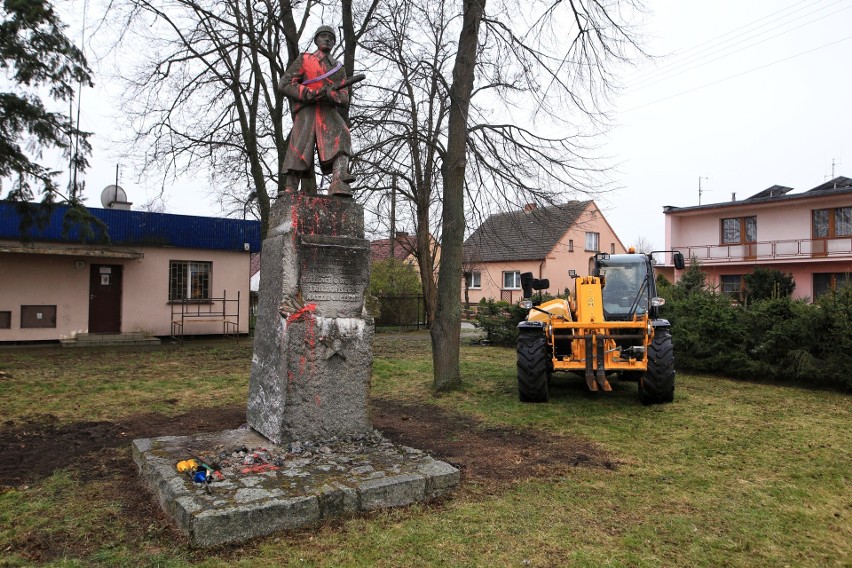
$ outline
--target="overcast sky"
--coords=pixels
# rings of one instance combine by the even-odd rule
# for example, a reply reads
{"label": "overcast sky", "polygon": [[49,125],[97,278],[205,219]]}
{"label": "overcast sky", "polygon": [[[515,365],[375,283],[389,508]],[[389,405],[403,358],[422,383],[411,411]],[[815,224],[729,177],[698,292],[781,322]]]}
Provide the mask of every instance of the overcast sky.
{"label": "overcast sky", "polygon": [[[836,176],[852,172],[852,0],[716,0],[710,3],[687,0],[651,0],[643,27],[646,51],[659,57],[623,72],[623,92],[613,100],[613,118],[617,125],[603,141],[602,152],[619,165],[611,177],[621,189],[597,199],[609,221],[626,246],[641,238],[661,249],[664,245],[663,205],[690,206],[699,204],[699,177],[704,192],[700,199],[703,204],[746,198],[776,183],[804,191],[830,178],[834,160]],[[113,118],[118,111],[107,82],[99,75],[96,89],[83,92],[82,128],[95,131],[91,168],[86,174],[88,205],[99,206],[101,189],[115,181],[115,165],[121,160],[114,143]],[[166,193],[166,212],[213,216],[223,214],[213,194],[199,181],[183,180]],[[155,196],[159,190],[156,180],[139,182],[126,167],[120,183],[137,206]],[[70,0],[59,5],[72,27],[71,38],[78,38],[82,0]],[[105,75],[118,62],[107,58],[95,66],[96,73]]]}
{"label": "overcast sky", "polygon": [[663,205],[698,206],[699,177],[704,191],[700,202],[705,204],[746,198],[777,183],[805,191],[830,179],[834,159],[836,176],[852,169],[852,0],[716,0],[712,2],[654,0],[646,26],[649,50],[668,56],[625,76],[625,93],[616,99],[617,126],[606,149],[621,161],[616,178],[624,188],[605,200],[605,215],[627,246],[642,236],[658,247],[665,245]]}

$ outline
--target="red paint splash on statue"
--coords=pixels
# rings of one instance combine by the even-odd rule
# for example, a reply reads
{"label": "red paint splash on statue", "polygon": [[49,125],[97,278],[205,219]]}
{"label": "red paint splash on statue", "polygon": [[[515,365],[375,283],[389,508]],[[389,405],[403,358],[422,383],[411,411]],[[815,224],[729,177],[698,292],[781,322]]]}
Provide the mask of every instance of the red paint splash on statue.
{"label": "red paint splash on statue", "polygon": [[[299,358],[298,378],[301,379],[304,375],[310,361],[311,364],[311,372],[316,373],[316,320],[314,313],[317,308],[316,304],[311,303],[306,305],[287,317],[286,321],[288,325],[298,322],[306,322],[305,335],[305,342],[308,344],[310,357],[303,355]],[[293,383],[296,379],[292,372],[288,370],[288,382]]]}
{"label": "red paint splash on statue", "polygon": [[337,108],[347,108],[351,100],[348,89],[347,80],[343,66],[332,57],[331,50],[337,41],[334,31],[330,26],[319,26],[313,38],[318,50],[312,53],[303,53],[287,68],[277,87],[290,101],[293,123],[286,155],[282,167],[286,190],[295,192],[300,179],[314,175],[314,148],[318,152],[320,169],[324,175],[333,175],[328,193],[351,198],[349,183],[355,179],[349,172],[349,160],[352,155],[350,130]]}

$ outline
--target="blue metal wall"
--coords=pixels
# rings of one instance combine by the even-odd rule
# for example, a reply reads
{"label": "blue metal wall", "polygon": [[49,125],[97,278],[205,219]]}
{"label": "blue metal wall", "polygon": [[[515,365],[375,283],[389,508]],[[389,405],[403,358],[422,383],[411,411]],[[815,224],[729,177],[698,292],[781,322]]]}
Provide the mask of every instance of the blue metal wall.
{"label": "blue metal wall", "polygon": [[[260,225],[258,221],[193,216],[94,208],[87,208],[91,214],[105,223],[108,228],[110,244],[117,246],[162,246],[188,248],[239,251],[244,251],[244,243],[248,243],[252,252],[260,251]],[[68,234],[63,236],[63,220],[69,206],[56,205],[50,215],[48,224],[41,230],[37,227],[32,228],[29,240],[74,243],[103,244],[99,238],[81,241],[79,227],[72,227]],[[0,239],[13,240],[23,240],[20,231],[21,216],[16,209],[15,203],[0,201]]]}

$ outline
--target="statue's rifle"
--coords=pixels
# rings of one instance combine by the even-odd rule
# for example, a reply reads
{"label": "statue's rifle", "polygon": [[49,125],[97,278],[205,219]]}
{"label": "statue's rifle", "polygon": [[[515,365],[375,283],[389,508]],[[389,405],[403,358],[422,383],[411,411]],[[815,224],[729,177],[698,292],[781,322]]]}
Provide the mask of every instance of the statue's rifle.
{"label": "statue's rifle", "polygon": [[366,78],[366,74],[357,74],[350,77],[346,78],[336,83],[332,83],[331,85],[327,87],[329,90],[336,91],[344,89],[349,87],[362,81]]}

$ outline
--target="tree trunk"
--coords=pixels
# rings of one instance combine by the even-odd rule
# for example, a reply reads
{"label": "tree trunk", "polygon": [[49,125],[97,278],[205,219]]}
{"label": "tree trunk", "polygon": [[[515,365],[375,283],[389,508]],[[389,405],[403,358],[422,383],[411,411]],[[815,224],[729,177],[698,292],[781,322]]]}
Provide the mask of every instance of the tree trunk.
{"label": "tree trunk", "polygon": [[429,195],[425,190],[417,193],[417,220],[416,224],[417,254],[422,289],[425,301],[426,321],[431,329],[437,309],[437,289],[435,275],[435,252],[433,239],[429,227],[429,212],[428,204],[422,205],[422,197]]}
{"label": "tree trunk", "polygon": [[447,148],[443,163],[444,194],[443,201],[442,249],[439,272],[438,301],[435,319],[431,328],[434,375],[434,388],[440,391],[455,388],[461,381],[459,359],[460,345],[462,260],[465,223],[464,210],[464,187],[468,113],[474,80],[479,28],[487,0],[463,0],[464,13],[453,72],[453,82],[450,92],[451,107],[449,116]]}

